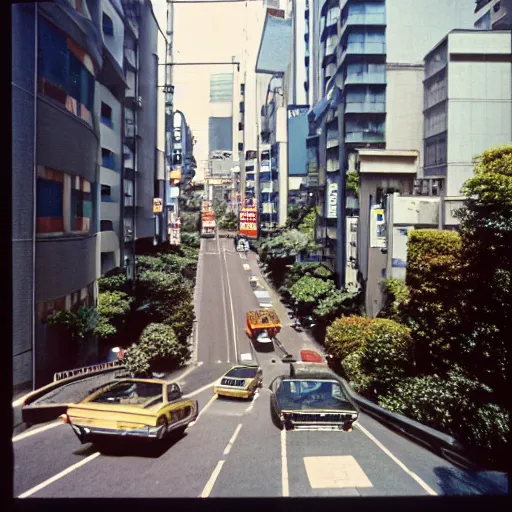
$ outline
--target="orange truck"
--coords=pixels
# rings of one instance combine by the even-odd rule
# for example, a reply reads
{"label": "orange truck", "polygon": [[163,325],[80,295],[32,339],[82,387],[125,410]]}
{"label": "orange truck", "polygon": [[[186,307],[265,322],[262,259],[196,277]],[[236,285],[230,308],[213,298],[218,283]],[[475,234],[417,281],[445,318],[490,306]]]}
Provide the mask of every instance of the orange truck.
{"label": "orange truck", "polygon": [[248,311],[246,314],[246,326],[245,330],[247,334],[253,341],[257,341],[263,344],[268,338],[269,342],[280,332],[282,327],[277,313],[272,309],[260,309],[258,310]]}

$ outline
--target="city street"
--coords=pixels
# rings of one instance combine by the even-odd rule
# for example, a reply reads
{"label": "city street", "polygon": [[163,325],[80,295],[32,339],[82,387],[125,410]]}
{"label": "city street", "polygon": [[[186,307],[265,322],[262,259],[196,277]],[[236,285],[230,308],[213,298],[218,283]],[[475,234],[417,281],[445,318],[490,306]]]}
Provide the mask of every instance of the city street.
{"label": "city street", "polygon": [[[69,426],[58,422],[33,427],[13,439],[15,461],[14,496],[39,498],[54,497],[241,497],[398,496],[502,494],[507,492],[506,475],[488,472],[471,473],[460,469],[386,428],[363,413],[352,433],[329,432],[279,431],[270,419],[268,383],[288,368],[280,361],[282,354],[278,348],[268,353],[255,351],[244,331],[246,310],[258,308],[256,299],[249,285],[249,272],[243,269],[244,262],[256,270],[255,254],[246,256],[236,253],[232,239],[202,240],[198,271],[198,301],[195,356],[199,365],[180,380],[184,393],[199,400],[200,416],[182,438],[166,443],[159,451],[149,450],[144,444],[126,443],[109,447],[108,453],[99,453],[91,444],[81,445]],[[213,382],[244,353],[251,352],[263,367],[264,386],[252,401],[239,401],[217,398],[212,391]],[[304,344],[298,333],[296,347],[290,333],[282,341],[291,353]]]}

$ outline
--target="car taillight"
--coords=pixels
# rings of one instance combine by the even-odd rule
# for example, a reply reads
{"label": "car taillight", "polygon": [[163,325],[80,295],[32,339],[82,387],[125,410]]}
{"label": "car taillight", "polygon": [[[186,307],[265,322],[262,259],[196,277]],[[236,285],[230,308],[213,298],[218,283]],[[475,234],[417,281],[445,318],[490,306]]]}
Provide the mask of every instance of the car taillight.
{"label": "car taillight", "polygon": [[68,418],[67,414],[63,414],[60,416],[60,420],[61,419],[63,423],[69,423],[69,416]]}

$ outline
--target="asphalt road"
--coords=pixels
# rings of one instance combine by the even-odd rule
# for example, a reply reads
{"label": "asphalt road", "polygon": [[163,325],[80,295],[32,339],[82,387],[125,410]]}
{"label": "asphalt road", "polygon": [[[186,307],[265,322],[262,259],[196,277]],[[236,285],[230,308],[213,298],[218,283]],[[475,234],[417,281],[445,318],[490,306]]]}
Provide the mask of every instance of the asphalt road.
{"label": "asphalt road", "polygon": [[[183,391],[198,400],[201,412],[198,419],[181,438],[172,440],[155,449],[143,443],[112,443],[100,454],[92,444],[81,445],[68,425],[57,422],[36,426],[13,438],[15,460],[14,477],[14,495],[18,497],[230,497],[403,496],[499,494],[507,493],[507,476],[496,473],[463,471],[419,446],[389,430],[364,413],[352,433],[326,432],[281,432],[272,424],[269,413],[269,391],[264,387],[252,401],[227,400],[214,397],[211,386],[241,354],[254,350],[244,331],[245,312],[258,306],[248,282],[249,272],[243,269],[244,260],[235,251],[231,239],[202,240],[198,279],[197,332],[196,358],[199,364],[180,379]],[[263,368],[265,385],[287,369],[280,360],[281,351],[264,352],[256,348],[253,353]],[[282,340],[289,350],[308,345],[304,339],[287,330]]]}

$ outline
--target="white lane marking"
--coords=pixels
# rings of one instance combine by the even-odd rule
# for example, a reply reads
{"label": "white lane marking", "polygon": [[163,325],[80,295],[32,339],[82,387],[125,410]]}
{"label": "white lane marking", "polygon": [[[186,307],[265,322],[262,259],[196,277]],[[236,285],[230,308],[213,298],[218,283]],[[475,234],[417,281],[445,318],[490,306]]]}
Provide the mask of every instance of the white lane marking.
{"label": "white lane marking", "polygon": [[195,396],[212,387],[216,384],[218,379],[213,382],[202,387],[190,393],[183,396],[183,398],[190,398]]}
{"label": "white lane marking", "polygon": [[380,448],[412,478],[430,495],[437,496],[438,494],[419,477],[402,463],[399,459],[395,456],[379,441],[367,430],[363,426],[356,422],[355,426],[359,429],[368,437]]}
{"label": "white lane marking", "polygon": [[286,430],[283,428],[281,431],[281,452],[282,474],[282,497],[289,497],[289,491],[288,468],[287,460],[286,441]]}
{"label": "white lane marking", "polygon": [[32,495],[37,492],[53,483],[75,470],[91,461],[100,455],[100,452],[96,452],[86,458],[62,471],[56,475],[52,477],[32,488],[18,496],[18,498],[25,498]]}
{"label": "white lane marking", "polygon": [[215,482],[219,475],[223,465],[224,465],[225,461],[221,460],[222,461],[219,461],[212,474],[210,478],[204,488],[200,496],[200,498],[207,498],[210,494],[214,486]]}
{"label": "white lane marking", "polygon": [[223,455],[228,455],[238,435],[238,434],[242,427],[242,424],[240,423],[235,430],[234,434],[233,435],[229,441],[223,453]]}
{"label": "white lane marking", "polygon": [[226,279],[228,290],[228,295],[231,309],[231,313],[233,333],[233,338],[235,361],[239,361],[238,360],[237,338],[235,317],[232,297],[229,278],[229,274],[227,266],[226,254],[224,251],[223,255],[226,275]]}
{"label": "white lane marking", "polygon": [[247,412],[251,411],[254,405],[256,399],[258,398],[259,394],[259,390],[256,390],[256,391],[250,405],[247,407],[245,412]]}
{"label": "white lane marking", "polygon": [[12,442],[16,442],[32,436],[50,429],[64,424],[61,420],[54,422],[49,424],[42,427],[37,428],[33,430],[27,431],[21,434],[20,434],[12,439]]}
{"label": "white lane marking", "polygon": [[201,416],[211,405],[217,398],[217,395],[214,395],[201,411],[199,412],[198,416],[195,421],[191,422],[188,426],[188,428],[190,428],[194,426],[199,420]]}
{"label": "white lane marking", "polygon": [[[224,314],[224,320],[226,332],[227,354],[227,362],[230,363],[230,342],[228,334],[229,330],[228,325],[228,314],[226,302],[226,289],[222,269],[222,257],[220,257],[221,273],[222,296],[223,300]],[[220,240],[216,240],[219,248],[219,255],[220,253]],[[228,281],[227,270],[226,266],[226,281]],[[237,359],[237,355],[235,350],[234,358]],[[233,335],[235,335],[235,331],[233,331]],[[225,252],[224,254],[224,260],[225,258]]]}

